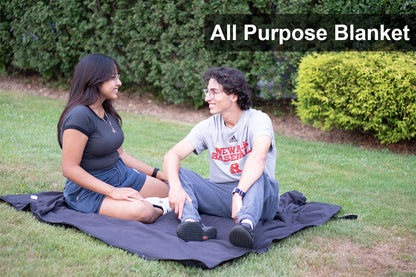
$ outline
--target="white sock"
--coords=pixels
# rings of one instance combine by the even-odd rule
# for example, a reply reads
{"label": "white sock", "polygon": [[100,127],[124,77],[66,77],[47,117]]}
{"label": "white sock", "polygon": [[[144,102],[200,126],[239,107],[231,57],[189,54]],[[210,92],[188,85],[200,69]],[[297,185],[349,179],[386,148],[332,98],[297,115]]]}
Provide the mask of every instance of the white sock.
{"label": "white sock", "polygon": [[163,213],[164,214],[173,210],[172,209],[169,205],[169,202],[168,197],[163,198],[155,197],[150,197],[143,199],[145,200],[152,204],[154,207],[162,209]]}
{"label": "white sock", "polygon": [[249,224],[252,230],[254,229],[252,221],[249,219],[244,219],[239,223],[244,223]]}

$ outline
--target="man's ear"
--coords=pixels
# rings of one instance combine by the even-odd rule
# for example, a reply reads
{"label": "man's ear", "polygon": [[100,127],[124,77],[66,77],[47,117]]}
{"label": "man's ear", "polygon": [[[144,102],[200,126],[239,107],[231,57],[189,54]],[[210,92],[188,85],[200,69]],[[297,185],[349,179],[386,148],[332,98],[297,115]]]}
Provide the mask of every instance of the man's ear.
{"label": "man's ear", "polygon": [[232,94],[231,100],[234,102],[237,102],[238,98],[239,97],[235,94]]}

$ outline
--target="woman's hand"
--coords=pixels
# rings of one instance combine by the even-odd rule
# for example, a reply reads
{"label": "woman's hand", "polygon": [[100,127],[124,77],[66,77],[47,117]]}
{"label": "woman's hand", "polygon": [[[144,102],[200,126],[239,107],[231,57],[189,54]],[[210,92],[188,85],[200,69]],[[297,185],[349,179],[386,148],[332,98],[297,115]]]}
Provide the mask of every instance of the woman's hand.
{"label": "woman's hand", "polygon": [[115,200],[125,200],[129,201],[142,200],[144,199],[142,195],[136,190],[128,187],[124,187],[118,188],[114,187],[114,189],[112,190],[108,196],[109,197]]}

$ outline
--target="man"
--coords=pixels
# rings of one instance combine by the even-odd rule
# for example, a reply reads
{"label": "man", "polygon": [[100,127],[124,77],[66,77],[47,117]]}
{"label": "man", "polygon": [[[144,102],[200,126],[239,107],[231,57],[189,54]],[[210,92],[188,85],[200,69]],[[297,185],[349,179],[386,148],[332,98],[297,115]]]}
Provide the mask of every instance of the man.
{"label": "man", "polygon": [[[210,112],[213,116],[198,123],[185,138],[168,151],[164,158],[164,170],[170,185],[169,199],[170,205],[181,221],[177,228],[177,233],[180,238],[186,241],[199,241],[216,238],[217,230],[213,227],[207,227],[202,224],[199,212],[234,219],[237,225],[232,228],[229,234],[229,239],[232,244],[242,247],[253,248],[254,244],[254,235],[253,230],[259,221],[271,219],[275,216],[279,205],[279,197],[278,184],[274,178],[276,155],[274,133],[270,118],[265,113],[250,108],[251,102],[251,96],[243,72],[233,68],[211,68],[205,72],[204,79],[207,86],[205,93],[205,100],[209,105]],[[197,155],[206,149],[210,152],[210,176],[209,180],[203,178],[194,172],[184,168],[180,168],[180,161],[193,152]]]}

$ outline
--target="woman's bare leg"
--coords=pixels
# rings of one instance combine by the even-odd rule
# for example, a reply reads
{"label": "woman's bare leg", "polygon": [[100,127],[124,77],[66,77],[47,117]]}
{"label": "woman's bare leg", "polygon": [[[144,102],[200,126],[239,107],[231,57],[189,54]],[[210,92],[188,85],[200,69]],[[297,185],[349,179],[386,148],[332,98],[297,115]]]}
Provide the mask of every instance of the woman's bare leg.
{"label": "woman's bare leg", "polygon": [[150,203],[144,200],[125,201],[117,200],[112,199],[108,197],[105,197],[101,206],[99,213],[100,214],[116,218],[124,219],[133,220],[139,221],[145,223],[151,223],[155,221],[159,217],[164,213],[161,209],[153,207]]}
{"label": "woman's bare leg", "polygon": [[158,179],[154,178],[150,176],[147,176],[146,180],[141,190],[140,189],[140,193],[144,198],[151,197],[162,197],[160,198],[168,197],[169,192],[169,188],[168,184]]}

